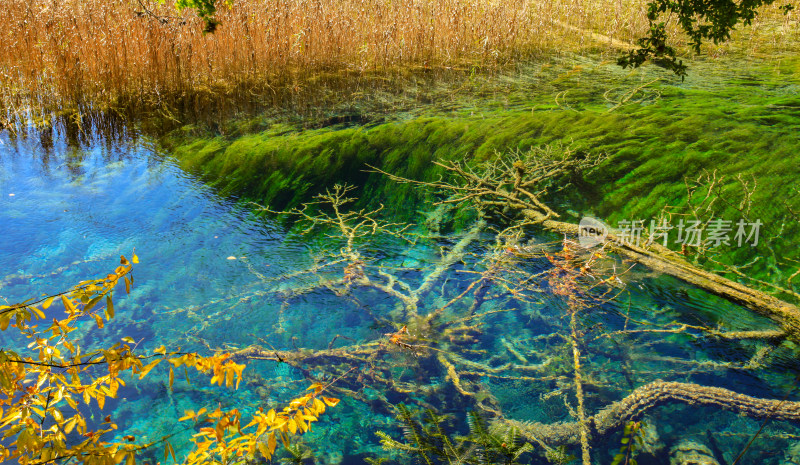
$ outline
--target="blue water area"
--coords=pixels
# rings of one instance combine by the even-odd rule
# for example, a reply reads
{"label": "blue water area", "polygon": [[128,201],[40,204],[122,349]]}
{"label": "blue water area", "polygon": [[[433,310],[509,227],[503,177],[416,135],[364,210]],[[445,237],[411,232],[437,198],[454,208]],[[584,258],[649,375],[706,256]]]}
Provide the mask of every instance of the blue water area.
{"label": "blue water area", "polygon": [[[234,345],[252,342],[252,333],[258,330],[245,321],[246,315],[229,313],[234,306],[225,299],[253,286],[259,271],[282,270],[302,262],[307,255],[301,244],[281,245],[281,235],[269,220],[255,218],[251,210],[230,198],[222,198],[175,167],[145,141],[130,140],[120,143],[100,143],[70,147],[56,134],[56,145],[45,150],[37,141],[3,139],[0,148],[0,261],[3,271],[0,281],[0,294],[5,302],[13,303],[42,294],[53,294],[70,288],[82,280],[103,276],[118,266],[120,254],[129,257],[135,252],[142,263],[133,271],[134,285],[129,296],[120,287],[115,294],[117,317],[102,330],[87,322],[82,328],[81,340],[89,347],[108,346],[126,336],[134,338],[144,352],[163,344],[172,350],[204,348],[195,335],[205,335],[215,347],[220,343],[211,336],[218,332],[218,339]],[[183,411],[175,407],[152,411],[151,398],[165,398],[164,382],[134,388],[121,403],[110,402],[110,408],[126,408],[127,403],[141,403],[121,418],[146,420],[142,430],[157,435],[158,414],[171,419]],[[263,307],[250,318],[262,318],[273,309]],[[145,393],[143,403],[134,399]]]}
{"label": "blue water area", "polygon": [[[277,407],[308,386],[309,378],[326,381],[344,373],[334,386],[343,402],[329,412],[302,441],[319,463],[363,463],[366,457],[388,457],[403,464],[409,457],[381,449],[376,430],[402,437],[388,404],[400,402],[433,408],[452,415],[451,430],[466,432],[466,411],[486,407],[518,421],[548,423],[574,421],[575,395],[571,337],[579,339],[587,410],[591,414],[646,383],[658,380],[687,382],[729,389],[756,397],[798,399],[793,386],[797,349],[791,342],[727,341],[706,337],[701,327],[723,330],[772,329],[774,325],[742,308],[645,269],[634,268],[611,287],[591,284],[630,266],[610,257],[580,283],[558,272],[565,264],[546,257],[541,251],[557,254],[563,247],[558,238],[527,236],[523,247],[501,247],[487,228],[436,276],[436,270],[464,238],[465,232],[438,237],[415,228],[416,236],[367,235],[354,242],[355,260],[335,227],[304,234],[258,206],[220,195],[185,172],[146,138],[131,132],[115,137],[96,135],[78,144],[69,142],[56,130],[50,145],[35,139],[0,137],[0,298],[9,303],[70,288],[79,281],[105,275],[117,266],[120,255],[139,257],[130,294],[116,290],[116,318],[101,330],[91,320],[80,327],[75,337],[88,348],[104,347],[130,335],[144,354],[159,346],[210,353],[214,349],[233,351],[254,344],[282,354],[304,354],[300,362],[251,361],[239,391],[210,387],[200,375],[178,376],[173,389],[167,388],[163,369],[140,381],[133,381],[101,412],[95,405],[90,408],[93,419],[111,413],[123,434],[133,434],[143,443],[183,430],[171,440],[180,454],[188,451],[192,428],[176,423],[185,410],[218,406],[239,408],[245,415],[260,407]],[[648,414],[650,463],[668,463],[675,450],[690,443],[730,463],[762,424],[716,407],[661,406]],[[791,449],[800,431],[788,423],[770,422],[741,463],[792,463]],[[596,463],[609,463],[622,438],[616,433],[594,448]],[[412,313],[397,296],[416,292],[421,297]],[[571,305],[562,290],[566,287],[584,303]],[[447,368],[449,363],[461,378],[458,388]],[[570,315],[577,305],[576,332],[572,333]],[[19,343],[3,333],[3,346]],[[541,454],[528,457],[534,463],[546,463]],[[157,460],[160,449],[143,458]],[[398,345],[390,334],[402,334]]]}

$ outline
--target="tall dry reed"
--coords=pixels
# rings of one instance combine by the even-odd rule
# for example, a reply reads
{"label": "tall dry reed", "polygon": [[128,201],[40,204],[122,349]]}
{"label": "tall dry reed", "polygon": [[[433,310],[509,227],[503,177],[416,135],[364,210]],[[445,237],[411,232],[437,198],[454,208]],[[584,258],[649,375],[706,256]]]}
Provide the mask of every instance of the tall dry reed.
{"label": "tall dry reed", "polygon": [[547,53],[593,47],[625,46],[646,31],[645,0],[235,0],[232,8],[221,7],[218,17],[222,24],[214,34],[203,34],[201,22],[190,12],[178,13],[170,6],[144,0],[3,0],[0,10],[0,82],[5,110],[20,111],[19,106],[57,108],[77,104],[106,105],[121,101],[146,103],[151,106],[193,96],[222,97],[235,91],[279,95],[288,91],[298,93],[331,76],[346,76],[348,80],[375,79],[421,70],[427,72],[454,69],[497,69],[513,61]]}

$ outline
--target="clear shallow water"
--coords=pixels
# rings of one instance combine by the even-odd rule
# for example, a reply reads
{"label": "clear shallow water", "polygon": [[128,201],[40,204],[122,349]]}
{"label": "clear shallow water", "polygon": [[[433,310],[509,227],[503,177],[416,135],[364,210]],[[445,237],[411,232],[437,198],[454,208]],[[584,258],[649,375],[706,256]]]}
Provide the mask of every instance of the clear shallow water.
{"label": "clear shallow water", "polygon": [[[135,284],[129,297],[119,289],[116,296],[119,315],[101,331],[89,324],[83,328],[85,343],[95,347],[116,342],[123,336],[134,337],[146,351],[165,343],[170,348],[202,348],[189,334],[202,331],[206,318],[217,331],[229,318],[219,300],[254,282],[250,267],[279,268],[295,261],[300,251],[277,253],[278,237],[268,221],[256,220],[248,209],[236,205],[235,199],[220,199],[209,189],[185,174],[143,142],[75,147],[58,144],[49,152],[30,141],[9,141],[6,137],[0,147],[0,259],[3,271],[0,281],[0,295],[9,302],[17,302],[40,293],[55,293],[75,285],[78,281],[105,274],[115,267],[121,255],[130,256],[135,248],[143,266],[134,271]],[[149,397],[162,398],[167,394],[162,386],[146,383],[140,388],[149,394],[139,408],[133,407],[127,418],[152,419],[158,425],[158,414],[174,418],[175,406],[159,412],[148,408]],[[243,343],[243,326],[237,333],[227,326],[223,339],[231,344]],[[207,305],[211,301],[218,301],[191,317],[172,311]],[[161,434],[146,420],[142,433]],[[134,404],[140,391],[126,393]]]}
{"label": "clear shallow water", "polygon": [[[397,317],[396,301],[375,289],[356,289],[343,298],[325,287],[291,296],[291,291],[343,276],[341,264],[319,273],[278,279],[282,275],[311,267],[322,248],[334,255],[342,244],[334,239],[289,235],[267,216],[256,215],[251,205],[224,198],[182,171],[144,139],[129,133],[122,142],[98,140],[78,147],[68,146],[57,132],[50,150],[31,140],[13,141],[0,135],[0,296],[13,303],[40,293],[55,293],[89,277],[102,275],[116,266],[119,254],[130,255],[135,246],[141,262],[134,271],[135,284],[129,297],[118,292],[117,317],[101,331],[88,324],[80,330],[87,346],[113,343],[123,336],[133,336],[145,351],[164,344],[171,349],[241,348],[251,344],[270,344],[278,350],[326,349],[335,335],[342,336],[334,347],[379,341],[409,320]],[[796,367],[796,348],[788,344],[770,350],[763,367],[743,370],[742,366],[766,345],[752,342],[725,343],[698,337],[697,332],[622,335],[615,339],[603,338],[603,332],[637,328],[635,321],[650,323],[637,329],[667,326],[673,322],[738,329],[770,328],[768,323],[735,306],[642,270],[629,273],[625,293],[581,315],[588,411],[593,412],[642,385],[657,379],[683,381],[727,388],[758,397],[782,398],[789,391]],[[501,290],[481,308],[493,314],[479,319],[481,326],[460,340],[458,333],[443,337],[453,321],[468,315],[469,299],[453,304],[430,332],[417,329],[415,345],[432,347],[455,358],[457,370],[475,371],[475,364],[495,368],[508,364],[550,363],[535,376],[555,378],[531,382],[531,372],[512,366],[486,377],[464,376],[472,387],[492,394],[507,417],[524,421],[571,421],[565,402],[573,404],[570,355],[563,336],[569,333],[565,305],[544,282],[524,300],[514,299]],[[121,426],[144,441],[175,431],[175,420],[184,410],[221,404],[245,410],[278,404],[306,386],[299,370],[274,362],[251,362],[244,386],[235,392],[209,388],[194,375],[191,385],[180,379],[171,393],[157,372],[122,392],[119,400],[106,404]],[[327,414],[305,441],[321,463],[362,463],[364,457],[385,456],[373,432],[398,430],[379,398],[380,385],[362,386],[362,401],[348,398]],[[669,449],[685,439],[712,445],[729,461],[739,452],[760,423],[718,410],[668,406],[654,410],[648,419],[660,433],[659,463],[668,463]],[[475,404],[455,391],[434,356],[389,348],[360,370],[385,368],[393,381],[420,388],[404,397],[391,392],[388,401],[427,404],[453,414],[453,428],[464,430],[464,412]],[[368,274],[378,277],[383,270],[417,287],[445,251],[459,238],[420,239],[414,246],[385,239],[360,245]],[[446,272],[419,306],[422,316],[469,290],[476,277],[468,271],[483,271],[496,253],[489,234],[471,245],[463,259]],[[784,455],[799,431],[788,424],[771,423],[744,463],[786,463]],[[552,268],[541,256],[510,256],[503,258],[507,270],[530,274]],[[620,437],[609,437],[607,450],[595,448],[597,463],[609,463]],[[307,363],[310,375],[325,377],[326,365]],[[343,387],[357,389],[359,381],[351,377],[340,382]],[[543,244],[535,247],[557,250],[558,246]]]}

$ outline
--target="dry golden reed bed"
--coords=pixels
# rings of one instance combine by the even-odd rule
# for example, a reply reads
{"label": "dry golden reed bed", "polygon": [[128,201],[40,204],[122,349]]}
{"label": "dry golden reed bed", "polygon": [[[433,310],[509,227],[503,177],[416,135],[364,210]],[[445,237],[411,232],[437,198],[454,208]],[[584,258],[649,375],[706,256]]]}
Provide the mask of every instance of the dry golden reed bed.
{"label": "dry golden reed bed", "polygon": [[190,12],[177,13],[172,7],[143,0],[4,0],[0,9],[0,24],[4,25],[0,42],[0,83],[6,110],[20,111],[12,105],[55,107],[78,103],[106,104],[148,100],[151,104],[199,93],[224,95],[234,92],[255,92],[265,95],[299,91],[331,76],[346,76],[349,81],[407,73],[412,70],[498,69],[511,62],[560,51],[570,51],[631,43],[646,30],[645,0],[235,0],[232,8],[221,7],[218,17],[222,24],[214,34],[203,34],[201,22]]}

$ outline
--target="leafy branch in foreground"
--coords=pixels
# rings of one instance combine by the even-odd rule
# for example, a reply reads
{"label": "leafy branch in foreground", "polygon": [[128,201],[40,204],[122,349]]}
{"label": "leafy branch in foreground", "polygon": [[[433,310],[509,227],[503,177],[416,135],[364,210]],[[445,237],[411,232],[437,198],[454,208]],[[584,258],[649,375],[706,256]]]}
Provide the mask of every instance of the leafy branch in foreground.
{"label": "leafy branch in foreground", "polygon": [[[0,306],[0,329],[15,328],[20,336],[11,338],[22,347],[26,339],[30,341],[25,349],[0,348],[0,434],[5,440],[0,446],[0,461],[15,460],[24,465],[41,465],[53,462],[80,462],[88,464],[135,464],[137,453],[157,443],[135,444],[136,437],[117,433],[115,439],[108,439],[118,428],[109,414],[99,425],[86,416],[90,404],[95,402],[102,411],[108,398],[115,398],[126,383],[122,376],[127,372],[141,380],[163,361],[169,361],[169,389],[174,383],[174,368],[187,367],[211,375],[210,383],[238,388],[245,365],[236,363],[226,352],[207,356],[177,351],[168,352],[163,345],[149,354],[137,353],[134,339],[127,337],[110,347],[86,351],[73,333],[82,319],[93,319],[99,329],[114,317],[113,292],[118,283],[123,282],[128,293],[133,282],[131,266],[139,261],[135,254],[129,262],[123,255],[118,267],[104,278],[84,281],[70,290],[36,300],[30,299],[18,304]],[[226,413],[218,409],[201,419],[204,409],[197,413],[189,412],[182,420],[195,419],[198,423],[212,421],[214,428],[201,427],[194,441],[197,448],[190,456],[189,463],[197,463],[216,457],[255,456],[257,448],[267,460],[274,453],[277,436],[288,446],[290,433],[305,432],[325,409],[325,405],[335,406],[339,399],[318,396],[326,387],[316,384],[308,388],[314,391],[294,400],[281,412],[259,412],[247,426],[259,425],[254,434],[243,434],[238,425],[239,413],[235,410]],[[169,455],[176,462],[174,451],[166,436],[159,441],[165,443],[165,462]],[[46,319],[45,311],[52,312],[52,323],[42,327],[33,321]],[[239,437],[226,443],[226,433],[236,427]],[[57,297],[63,305],[63,316],[51,306]],[[272,427],[264,445],[259,441],[264,430]]]}
{"label": "leafy branch in foreground", "polygon": [[[340,399],[322,396],[327,386],[315,382],[306,390],[311,392],[292,400],[287,407],[280,411],[272,409],[265,413],[262,407],[245,426],[241,426],[241,414],[236,408],[226,412],[218,408],[203,419],[206,408],[196,412],[188,410],[180,420],[196,420],[199,424],[201,419],[213,423],[213,427],[209,426],[201,427],[192,440],[196,447],[189,455],[186,461],[187,465],[206,463],[228,463],[232,457],[254,459],[257,450],[265,460],[271,460],[275,453],[279,439],[291,454],[295,455],[296,449],[290,449],[290,434],[309,432],[312,423],[318,420],[328,407],[335,407]],[[253,432],[242,431],[255,427]]]}

